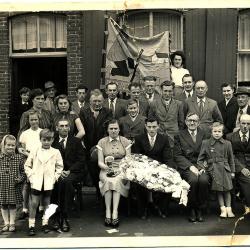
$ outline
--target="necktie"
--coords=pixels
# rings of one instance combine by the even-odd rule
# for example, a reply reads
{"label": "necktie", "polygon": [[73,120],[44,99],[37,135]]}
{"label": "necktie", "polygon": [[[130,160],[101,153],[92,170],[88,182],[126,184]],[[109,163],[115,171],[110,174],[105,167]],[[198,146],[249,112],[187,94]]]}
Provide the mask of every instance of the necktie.
{"label": "necktie", "polygon": [[166,111],[170,110],[169,109],[170,102],[165,102]]}
{"label": "necktie", "polygon": [[65,148],[64,144],[65,140],[65,139],[62,139],[59,143],[63,151]]}
{"label": "necktie", "polygon": [[151,148],[155,147],[154,146],[154,137],[151,137],[150,135],[150,142],[149,140]]}
{"label": "necktie", "polygon": [[110,108],[112,112],[114,118],[115,114],[114,103],[114,100],[110,100]]}
{"label": "necktie", "polygon": [[246,144],[248,142],[247,139],[246,133],[243,133],[242,140],[242,142]]}
{"label": "necktie", "polygon": [[193,132],[192,130],[191,135],[192,139],[194,143],[196,142],[196,138],[194,130]]}
{"label": "necktie", "polygon": [[190,91],[188,94],[188,98],[192,97],[191,96]]}
{"label": "necktie", "polygon": [[203,111],[203,100],[201,99],[199,103],[199,108],[201,114]]}
{"label": "necktie", "polygon": [[241,109],[239,109],[239,117],[238,122],[240,122],[240,118],[243,113],[243,110]]}

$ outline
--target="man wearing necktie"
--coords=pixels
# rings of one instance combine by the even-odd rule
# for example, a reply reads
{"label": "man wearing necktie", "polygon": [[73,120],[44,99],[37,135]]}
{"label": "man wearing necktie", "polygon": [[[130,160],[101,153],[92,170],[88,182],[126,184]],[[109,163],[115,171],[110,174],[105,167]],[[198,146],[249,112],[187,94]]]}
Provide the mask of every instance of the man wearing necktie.
{"label": "man wearing necktie", "polygon": [[72,111],[73,111],[78,115],[80,114],[80,110],[83,108],[88,106],[88,103],[86,102],[86,98],[88,90],[88,88],[83,84],[79,84],[76,89],[76,95],[77,99],[76,100],[72,102]]}
{"label": "man wearing necktie", "polygon": [[144,88],[145,94],[143,95],[144,99],[148,101],[149,104],[156,100],[160,99],[161,98],[159,93],[156,90],[156,77],[152,76],[147,76],[143,78],[144,84]]}
{"label": "man wearing necktie", "polygon": [[194,94],[194,89],[193,91],[194,84],[193,77],[189,74],[185,74],[182,79],[183,91],[183,92],[178,95],[175,96],[176,99],[182,101],[186,100],[187,98],[191,98]]}
{"label": "man wearing necktie", "polygon": [[148,117],[155,116],[156,116],[159,122],[160,128],[160,132],[167,135],[172,139],[171,146],[173,146],[173,143],[174,135],[178,133],[179,129],[180,128],[184,126],[181,123],[182,113],[183,115],[181,101],[173,99],[174,87],[174,83],[170,81],[164,81],[161,85],[162,94],[161,99],[156,100],[151,103]]}
{"label": "man wearing necktie", "polygon": [[213,122],[218,122],[223,123],[223,119],[221,113],[219,109],[216,101],[211,99],[206,96],[207,90],[208,92],[208,87],[205,81],[200,80],[196,82],[195,87],[195,93],[196,93],[193,97],[186,99],[183,103],[183,111],[182,124],[185,124],[185,120],[187,113],[191,113],[190,112],[199,114],[200,120],[200,127],[206,131],[209,131],[211,134],[211,130],[210,126],[211,126]]}
{"label": "man wearing necktie", "polygon": [[118,95],[118,84],[115,82],[111,82],[106,85],[106,93],[108,97],[108,98],[104,100],[103,106],[111,110],[113,115],[114,120],[115,119],[118,119],[125,115],[126,115],[126,100],[121,99],[117,97]]}
{"label": "man wearing necktie", "polygon": [[[170,168],[174,165],[172,157],[172,153],[169,142],[168,136],[166,135],[159,134],[159,123],[156,117],[151,117],[145,120],[145,126],[146,132],[142,134],[135,137],[135,141],[134,148],[132,148],[132,153],[139,153],[147,156],[162,163],[167,164]],[[167,212],[169,202],[170,200],[171,194],[167,193],[157,192],[152,192],[152,198],[153,202],[150,202],[149,196],[150,194],[149,190],[139,184],[133,183],[137,199],[137,208],[138,216],[142,219],[146,219],[150,208],[160,216],[163,218],[166,218],[168,211]]]}
{"label": "man wearing necktie", "polygon": [[[233,132],[235,132],[239,130],[240,126],[240,118],[242,114],[250,114],[250,106],[248,105],[250,93],[250,91],[248,88],[244,87],[238,87],[237,91],[236,91],[235,95],[237,99],[238,107],[238,111],[234,118],[236,122],[235,123],[235,127],[233,130]],[[232,113],[231,115],[233,115]]]}
{"label": "man wearing necktie", "polygon": [[73,200],[74,196],[74,184],[82,180],[83,176],[84,165],[86,164],[86,156],[85,151],[82,145],[81,140],[69,134],[69,121],[65,119],[60,119],[57,124],[56,129],[58,133],[58,137],[53,142],[52,146],[60,150],[63,160],[64,165],[64,169],[58,181],[55,186],[53,191],[52,198],[53,203],[58,204],[59,208],[58,213],[54,217],[54,223],[53,228],[57,229],[61,228],[62,231],[66,232],[70,230],[70,227],[68,219],[69,213],[72,207]]}
{"label": "man wearing necktie", "polygon": [[177,169],[183,179],[187,181],[190,185],[190,190],[188,194],[189,221],[194,222],[196,221],[201,222],[204,220],[202,214],[202,210],[206,204],[209,198],[209,184],[210,182],[209,177],[204,171],[200,170],[199,166],[197,165],[197,161],[199,154],[202,141],[208,138],[208,136],[205,131],[201,130],[199,127],[199,118],[198,114],[194,113],[188,113],[185,121],[187,128],[180,131],[178,135],[175,136],[174,141],[174,150],[173,154]]}
{"label": "man wearing necktie", "polygon": [[240,130],[237,131],[233,133],[227,135],[227,139],[231,141],[234,154],[235,158],[236,181],[239,185],[242,193],[244,197],[245,207],[245,212],[249,213],[250,211],[250,146],[249,139],[250,133],[249,135],[250,123],[250,115],[248,114],[242,114],[240,118]]}

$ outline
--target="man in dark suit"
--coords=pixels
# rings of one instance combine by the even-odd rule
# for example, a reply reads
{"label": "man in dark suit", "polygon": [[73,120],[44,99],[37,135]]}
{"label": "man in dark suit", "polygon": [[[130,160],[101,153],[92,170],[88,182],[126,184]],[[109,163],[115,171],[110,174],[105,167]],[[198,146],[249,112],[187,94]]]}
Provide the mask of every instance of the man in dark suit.
{"label": "man in dark suit", "polygon": [[117,96],[118,94],[118,84],[114,82],[111,82],[106,85],[106,93],[108,97],[108,98],[104,100],[103,105],[104,107],[109,109],[112,111],[113,117],[113,118],[118,119],[123,116],[126,115],[126,100],[118,98]]}
{"label": "man in dark suit", "polygon": [[240,118],[242,114],[250,114],[250,107],[248,103],[249,103],[250,89],[245,87],[238,87],[237,91],[236,91],[235,95],[237,98],[238,108],[236,116],[234,116],[235,121],[235,126],[233,130],[234,133],[240,129]]}
{"label": "man in dark suit", "polygon": [[196,82],[195,87],[195,92],[196,94],[191,98],[186,99],[183,103],[183,112],[184,116],[182,118],[183,122],[182,123],[183,125],[187,114],[187,113],[192,112],[192,113],[196,113],[199,115],[200,121],[200,127],[206,131],[210,131],[211,133],[211,129],[210,126],[211,126],[213,122],[218,122],[223,123],[223,119],[221,113],[219,109],[216,101],[206,97],[206,92],[207,94],[208,87],[205,81],[200,80]]}
{"label": "man in dark suit", "polygon": [[237,115],[239,107],[238,104],[237,99],[238,98],[234,97],[234,87],[233,85],[228,83],[224,83],[221,87],[222,93],[224,97],[224,98],[220,103],[219,101],[218,106],[222,115],[224,123],[224,133],[225,135],[232,132],[235,127]]}
{"label": "man in dark suit", "polygon": [[71,107],[74,112],[78,115],[80,114],[80,109],[88,106],[88,102],[87,104],[86,99],[88,88],[83,84],[79,84],[76,89],[76,92],[77,100],[73,101],[72,103],[72,107]]}
{"label": "man in dark suit", "polygon": [[69,134],[70,127],[69,125],[69,121],[65,119],[60,119],[57,124],[56,129],[58,132],[58,137],[56,137],[52,145],[52,147],[60,150],[63,160],[64,168],[61,176],[58,181],[55,185],[52,196],[52,203],[56,203],[59,207],[59,211],[57,215],[56,225],[54,225],[57,230],[59,226],[62,230],[62,231],[67,232],[71,229],[68,220],[68,216],[73,202],[74,194],[74,184],[82,180],[83,176],[83,172],[84,166],[86,159],[86,154],[80,139],[73,136]]}
{"label": "man in dark suit", "polygon": [[240,118],[240,130],[237,131],[233,133],[227,135],[227,139],[231,141],[234,154],[235,158],[236,180],[239,184],[241,190],[243,194],[245,202],[245,208],[246,212],[250,212],[250,142],[249,138],[250,134],[249,135],[250,123],[250,115],[248,114],[243,114]]}
{"label": "man in dark suit", "polygon": [[181,130],[178,135],[175,136],[174,141],[174,149],[173,153],[175,162],[178,170],[182,178],[187,181],[190,185],[190,190],[188,196],[188,206],[190,210],[190,214],[189,221],[192,222],[198,221],[201,222],[203,221],[202,212],[201,210],[208,198],[209,190],[209,179],[208,175],[197,166],[197,161],[199,154],[201,145],[203,140],[208,138],[207,137],[206,133],[199,128],[199,116],[195,113],[188,113],[185,122],[187,126],[187,129]]}
{"label": "man in dark suit", "polygon": [[[145,127],[147,132],[135,137],[135,145],[134,143],[133,153],[139,153],[147,156],[162,163],[166,164],[170,167],[174,166],[173,165],[172,153],[167,135],[160,134],[158,133],[159,127],[159,123],[156,117],[151,117],[145,120]],[[135,184],[135,190],[137,201],[137,209],[139,217],[143,219],[146,219],[149,206],[148,199],[149,194],[149,190],[139,184]],[[162,218],[165,218],[167,213],[168,204],[170,200],[171,195],[167,193],[159,192],[152,192],[153,204],[155,205],[154,208]]]}
{"label": "man in dark suit", "polygon": [[132,83],[130,83],[128,87],[131,99],[133,99],[137,101],[139,110],[139,114],[143,116],[148,116],[149,109],[150,107],[148,101],[144,98],[142,96],[142,87],[140,83],[134,82]]}
{"label": "man in dark suit", "polygon": [[178,95],[175,96],[175,99],[182,101],[187,100],[185,99],[191,98],[194,94],[194,89],[193,91],[194,84],[193,77],[189,74],[185,74],[182,79],[183,88],[183,92],[182,92]]}
{"label": "man in dark suit", "polygon": [[98,198],[100,194],[99,191],[99,174],[100,170],[97,164],[97,157],[91,157],[92,153],[99,140],[105,136],[106,132],[105,128],[105,124],[108,120],[112,119],[112,111],[107,108],[103,106],[104,99],[102,94],[99,89],[95,89],[90,92],[89,106],[85,108],[81,109],[79,117],[84,125],[85,132],[84,141],[85,146],[88,153],[87,157],[88,165],[88,169],[92,179],[93,183],[96,188]]}

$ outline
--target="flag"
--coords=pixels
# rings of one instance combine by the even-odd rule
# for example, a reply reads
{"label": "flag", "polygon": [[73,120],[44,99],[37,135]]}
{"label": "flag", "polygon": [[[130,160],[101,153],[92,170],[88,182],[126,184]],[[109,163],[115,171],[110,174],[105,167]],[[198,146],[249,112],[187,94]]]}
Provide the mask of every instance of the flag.
{"label": "flag", "polygon": [[[142,82],[143,77],[148,76],[156,76],[158,87],[164,80],[170,80],[170,66],[169,49],[170,35],[168,31],[166,31],[152,37],[142,38],[132,36],[124,31],[113,19],[109,18],[108,21],[108,35],[106,52],[107,50],[106,58],[105,83],[113,81],[118,82],[121,89],[126,91],[134,72],[135,68],[136,68],[136,72],[133,82]],[[140,60],[138,61],[138,57],[141,52]],[[137,69],[135,64],[138,63]]]}

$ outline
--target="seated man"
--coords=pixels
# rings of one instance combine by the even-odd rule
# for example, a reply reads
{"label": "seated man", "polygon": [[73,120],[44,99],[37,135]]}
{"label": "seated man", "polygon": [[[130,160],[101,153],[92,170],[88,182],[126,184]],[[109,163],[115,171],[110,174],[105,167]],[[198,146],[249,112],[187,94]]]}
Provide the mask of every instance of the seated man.
{"label": "seated man", "polygon": [[[139,153],[147,156],[162,163],[166,164],[170,167],[173,166],[172,155],[168,137],[167,135],[160,134],[158,133],[159,127],[159,123],[156,117],[151,117],[145,120],[145,124],[146,132],[136,137],[135,136],[135,140],[134,149],[132,149],[133,153]],[[133,183],[135,188],[137,203],[137,210],[138,214],[141,219],[146,219],[149,206],[148,199],[150,193],[148,189],[138,184]],[[171,195],[170,193],[156,192],[152,192],[153,204],[154,207],[158,213],[162,218],[166,218],[168,205]]]}
{"label": "seated man", "polygon": [[188,206],[190,210],[190,214],[189,221],[192,222],[198,221],[201,222],[203,221],[201,210],[205,203],[208,198],[209,190],[209,177],[205,172],[201,171],[197,168],[197,161],[199,154],[202,142],[205,139],[207,139],[205,132],[198,128],[199,124],[199,116],[195,113],[188,113],[185,121],[187,128],[180,131],[178,135],[175,136],[174,141],[174,160],[176,164],[178,171],[183,179],[187,181],[190,185],[190,190],[188,196]]}
{"label": "seated man", "polygon": [[227,135],[227,139],[231,141],[234,154],[235,158],[236,182],[238,183],[243,194],[245,201],[245,208],[246,212],[250,212],[250,150],[249,137],[250,119],[250,115],[246,114],[242,114],[240,118],[240,130],[233,133]]}
{"label": "seated man", "polygon": [[70,135],[69,132],[69,121],[65,119],[60,119],[57,124],[56,129],[58,132],[58,137],[53,141],[52,147],[60,150],[63,159],[64,167],[62,174],[54,188],[52,196],[52,203],[58,204],[59,208],[58,211],[54,217],[55,220],[53,225],[54,229],[58,229],[61,227],[62,231],[66,232],[69,231],[70,227],[68,220],[68,215],[71,208],[73,202],[74,192],[74,184],[82,180],[83,176],[83,169],[85,162],[85,151],[83,147],[80,139]]}

